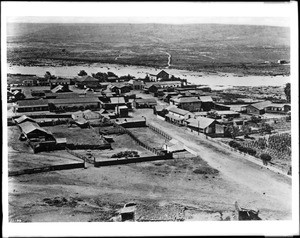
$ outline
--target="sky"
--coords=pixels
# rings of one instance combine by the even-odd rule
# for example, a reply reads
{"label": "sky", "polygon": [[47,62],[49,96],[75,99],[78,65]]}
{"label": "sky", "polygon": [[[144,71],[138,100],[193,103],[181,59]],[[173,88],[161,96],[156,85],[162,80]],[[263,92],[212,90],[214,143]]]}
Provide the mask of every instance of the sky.
{"label": "sky", "polygon": [[5,16],[7,22],[57,23],[154,23],[177,24],[210,23],[258,25],[285,26],[290,26],[290,19],[292,6],[289,2],[283,3],[245,2],[246,3],[199,2],[90,2],[86,3],[82,2],[4,2],[2,8],[2,12]]}

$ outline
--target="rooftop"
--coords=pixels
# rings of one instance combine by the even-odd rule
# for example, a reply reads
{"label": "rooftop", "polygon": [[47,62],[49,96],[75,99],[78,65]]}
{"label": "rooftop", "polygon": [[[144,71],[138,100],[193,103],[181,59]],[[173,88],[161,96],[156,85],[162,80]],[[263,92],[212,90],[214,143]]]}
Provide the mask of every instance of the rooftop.
{"label": "rooftop", "polygon": [[201,102],[198,98],[194,97],[182,97],[178,98],[170,99],[172,100],[179,103],[190,103]]}
{"label": "rooftop", "polygon": [[40,106],[48,106],[48,100],[44,99],[39,99],[37,100],[21,100],[17,102],[17,104],[19,108],[21,107],[25,107]]}
{"label": "rooftop", "polygon": [[16,119],[14,119],[16,123],[17,122],[19,124],[26,120],[27,119],[33,122],[35,122],[35,120],[25,115],[22,115],[22,116]]}
{"label": "rooftop", "polygon": [[19,125],[21,129],[23,132],[23,133],[27,134],[35,130],[39,130],[45,133],[50,134],[52,134],[48,132],[44,129],[40,127],[37,123],[31,122],[25,122]]}
{"label": "rooftop", "polygon": [[125,101],[124,97],[111,97],[110,100],[111,103],[117,104],[121,103],[125,103]]}
{"label": "rooftop", "polygon": [[210,118],[204,117],[197,117],[196,119],[192,118],[191,118],[185,121],[189,124],[189,125],[194,127],[198,127],[202,129],[205,129],[206,128],[214,122],[215,120]]}
{"label": "rooftop", "polygon": [[183,116],[191,112],[189,112],[189,111],[181,109],[175,106],[173,106],[166,109],[170,112],[172,112],[180,115],[184,115]]}
{"label": "rooftop", "polygon": [[271,105],[273,103],[270,101],[262,101],[264,102],[255,103],[250,105],[260,110],[264,109],[266,107]]}
{"label": "rooftop", "polygon": [[48,99],[49,103],[58,104],[67,104],[84,103],[97,103],[101,101],[96,97],[77,97],[75,98],[69,98],[53,99]]}
{"label": "rooftop", "polygon": [[199,97],[200,101],[205,102],[213,102],[213,100],[211,96],[201,96]]}
{"label": "rooftop", "polygon": [[144,99],[146,98],[142,98],[140,99],[135,99],[135,102],[138,103],[155,103],[156,105],[157,101],[153,98],[148,98]]}

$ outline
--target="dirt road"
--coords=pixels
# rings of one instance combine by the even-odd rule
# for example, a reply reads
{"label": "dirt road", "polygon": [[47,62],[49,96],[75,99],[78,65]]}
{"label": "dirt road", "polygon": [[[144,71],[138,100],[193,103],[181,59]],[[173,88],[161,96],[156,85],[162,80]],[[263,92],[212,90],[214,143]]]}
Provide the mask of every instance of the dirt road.
{"label": "dirt road", "polygon": [[151,110],[146,109],[142,111],[141,110],[134,112],[137,114],[142,114],[146,117],[148,122],[156,126],[187,146],[197,152],[199,156],[207,162],[211,167],[218,169],[227,181],[232,182],[240,186],[242,186],[259,195],[263,195],[267,199],[269,204],[261,203],[261,201],[255,199],[254,205],[259,209],[267,207],[271,204],[281,210],[281,209],[291,213],[292,195],[291,179],[279,174],[273,172],[264,167],[241,158],[242,156],[224,148],[219,145],[213,144],[205,139],[189,133],[184,127],[180,127],[161,120],[156,117]]}

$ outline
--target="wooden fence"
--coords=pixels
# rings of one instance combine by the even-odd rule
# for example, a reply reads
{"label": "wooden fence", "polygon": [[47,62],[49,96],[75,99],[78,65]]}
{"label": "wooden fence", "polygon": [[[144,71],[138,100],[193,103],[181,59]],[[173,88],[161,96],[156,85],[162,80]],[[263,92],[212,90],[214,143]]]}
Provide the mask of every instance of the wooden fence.
{"label": "wooden fence", "polygon": [[84,163],[74,163],[70,164],[67,164],[55,165],[44,167],[30,169],[26,169],[17,171],[9,171],[8,174],[10,176],[17,176],[27,174],[32,174],[46,172],[62,170],[66,170],[79,168],[83,168],[85,167]]}
{"label": "wooden fence", "polygon": [[166,152],[161,149],[157,149],[149,146],[147,145],[136,137],[134,134],[125,128],[117,124],[114,124],[118,131],[124,133],[128,134],[137,144],[150,151],[155,154],[160,156],[165,154]]}
{"label": "wooden fence", "polygon": [[94,159],[91,159],[85,156],[75,152],[67,148],[66,147],[66,151],[70,154],[78,158],[84,160],[82,161],[90,163],[92,164],[94,163]]}
{"label": "wooden fence", "polygon": [[96,167],[100,167],[107,166],[124,164],[135,163],[146,162],[160,160],[168,160],[173,159],[172,153],[167,153],[164,155],[155,156],[143,157],[123,158],[119,159],[111,159],[100,161],[95,162],[94,165]]}
{"label": "wooden fence", "polygon": [[161,135],[167,139],[170,140],[172,139],[172,137],[163,131],[156,127],[150,124],[147,124],[148,128],[157,133]]}

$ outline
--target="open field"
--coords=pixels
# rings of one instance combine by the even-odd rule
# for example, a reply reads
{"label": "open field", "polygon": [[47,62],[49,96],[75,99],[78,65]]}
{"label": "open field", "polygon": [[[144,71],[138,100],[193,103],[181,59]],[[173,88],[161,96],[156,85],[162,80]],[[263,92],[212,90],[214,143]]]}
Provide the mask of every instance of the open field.
{"label": "open field", "polygon": [[171,54],[171,68],[206,71],[211,72],[231,72],[252,75],[266,75],[289,74],[289,65],[277,65],[277,59],[290,59],[289,44],[289,29],[282,27],[259,26],[225,25],[212,24],[190,25],[138,24],[47,24],[8,24],[8,36],[7,40],[8,50],[8,62],[16,65],[37,66],[66,66],[96,63],[114,63],[126,65],[137,65],[157,67],[168,67],[168,58]]}
{"label": "open field", "polygon": [[95,130],[87,128],[80,128],[76,125],[72,125],[72,127],[68,127],[68,125],[59,125],[50,127],[45,127],[43,128],[51,132],[52,132],[55,137],[63,138],[67,138],[67,143],[78,144],[86,144],[95,145],[104,144],[104,142],[99,134],[97,134]]}

